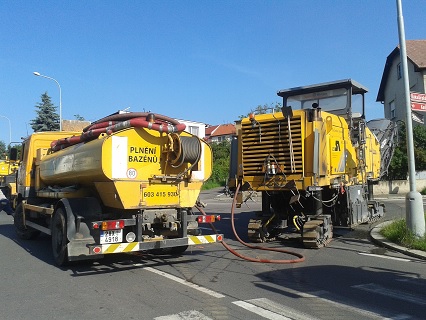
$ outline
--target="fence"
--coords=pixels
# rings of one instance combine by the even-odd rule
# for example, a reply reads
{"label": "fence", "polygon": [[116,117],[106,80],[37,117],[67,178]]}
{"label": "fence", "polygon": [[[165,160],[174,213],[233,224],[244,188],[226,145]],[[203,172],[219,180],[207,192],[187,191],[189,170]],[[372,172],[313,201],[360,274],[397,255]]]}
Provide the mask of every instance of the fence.
{"label": "fence", "polygon": [[[380,181],[378,185],[374,185],[374,194],[402,194],[404,195],[410,191],[410,187],[408,179],[406,180],[396,180],[384,181]],[[424,189],[426,188],[426,179],[416,179],[416,191],[420,192]]]}

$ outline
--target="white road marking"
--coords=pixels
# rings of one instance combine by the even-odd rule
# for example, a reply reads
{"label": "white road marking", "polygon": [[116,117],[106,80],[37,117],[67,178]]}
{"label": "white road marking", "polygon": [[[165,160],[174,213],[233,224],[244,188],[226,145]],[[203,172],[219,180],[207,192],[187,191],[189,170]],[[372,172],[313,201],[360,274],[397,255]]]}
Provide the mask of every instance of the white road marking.
{"label": "white road marking", "polygon": [[377,254],[366,253],[364,252],[359,252],[360,255],[362,255],[376,257],[386,259],[400,261],[409,262],[413,261],[412,260],[404,258],[401,258],[388,256]]}
{"label": "white road marking", "polygon": [[[388,318],[384,318],[381,312],[379,311],[376,312],[364,310],[362,305],[356,306],[351,300],[351,305],[339,302],[329,299],[320,296],[330,295],[330,292],[322,290],[308,293],[295,290],[289,288],[285,288],[285,291],[304,298],[309,298],[318,299],[324,302],[334,306],[340,309],[360,315],[364,319],[368,318],[375,319],[397,319],[396,317]],[[400,316],[406,316],[404,315],[397,315],[398,320]],[[284,288],[280,287],[281,291]],[[273,284],[268,284],[271,285]]]}
{"label": "white road marking", "polygon": [[409,293],[397,290],[388,289],[376,284],[372,283],[367,284],[355,285],[351,287],[354,288],[372,292],[386,296],[409,302],[420,305],[426,305],[426,299],[417,296]]}
{"label": "white road marking", "polygon": [[304,313],[295,309],[291,308],[287,306],[273,301],[266,298],[260,298],[247,300],[245,302],[270,311],[274,313],[294,320],[317,320],[318,318]]}
{"label": "white road marking", "polygon": [[190,310],[192,311],[184,311],[177,314],[162,316],[154,318],[154,320],[212,320],[214,319],[208,317],[201,313],[195,310]]}
{"label": "white road marking", "polygon": [[[260,298],[243,301],[235,301],[231,303],[267,319],[274,320],[311,320],[316,318],[265,298]],[[331,293],[323,290],[308,293],[295,290],[285,287],[285,291],[299,296],[303,298],[312,298],[317,299],[341,309],[361,315],[364,318],[402,320],[411,318],[411,316],[403,314],[395,315],[392,317],[384,318],[382,314],[371,311],[363,310],[361,306],[349,305],[322,297]],[[421,305],[426,305],[426,300],[417,296],[394,290],[387,289],[375,284],[371,283],[352,286],[354,288],[368,291],[399,299]],[[152,272],[189,287],[217,298],[224,298],[225,295],[200,286],[175,276],[151,267],[145,267],[144,270]],[[153,320],[213,320],[195,310],[191,311],[185,311],[178,314],[158,317]],[[138,266],[143,264],[134,264]]]}
{"label": "white road marking", "polygon": [[292,319],[281,315],[270,311],[263,308],[247,302],[243,301],[234,301],[232,303],[251,312],[270,320],[292,320]]}
{"label": "white road marking", "polygon": [[[260,298],[258,299],[254,299],[243,301],[234,301],[233,304],[237,305],[251,312],[270,320],[318,320],[318,316],[312,316],[296,310],[284,305],[277,303],[266,298]],[[402,320],[411,319],[411,316],[403,314],[397,315],[390,318],[387,318],[380,314],[358,309],[334,302],[326,299],[320,298],[316,295],[309,294],[305,294],[304,297],[319,299],[328,303],[332,302],[333,305],[345,310],[361,314],[363,319],[372,318],[372,319],[391,320]]]}
{"label": "white road marking", "polygon": [[184,285],[185,285],[194,289],[212,296],[218,298],[223,298],[226,296],[224,295],[209,289],[200,286],[196,284],[192,283],[180,278],[167,273],[150,267],[144,267],[143,270],[149,271],[157,274]]}
{"label": "white road marking", "polygon": [[418,286],[416,287],[426,288],[426,283],[423,282],[424,278],[420,278],[416,277],[412,276],[414,277],[408,277],[403,279],[397,278],[399,279],[395,279],[395,281],[408,283],[412,286]]}
{"label": "white road marking", "polygon": [[312,295],[311,296],[317,299],[319,299],[327,303],[335,306],[338,308],[355,313],[367,318],[379,319],[383,319],[383,317],[381,314],[365,310],[362,309],[362,308],[334,301],[315,295],[310,294]]}

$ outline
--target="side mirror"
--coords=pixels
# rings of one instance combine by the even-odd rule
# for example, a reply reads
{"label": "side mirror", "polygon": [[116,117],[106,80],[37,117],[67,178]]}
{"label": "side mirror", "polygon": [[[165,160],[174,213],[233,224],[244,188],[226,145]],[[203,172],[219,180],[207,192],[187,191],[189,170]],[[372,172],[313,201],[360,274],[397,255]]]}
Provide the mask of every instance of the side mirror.
{"label": "side mirror", "polygon": [[10,150],[9,155],[9,159],[12,161],[17,161],[18,159],[18,149],[13,147]]}
{"label": "side mirror", "polygon": [[283,106],[281,109],[282,113],[284,117],[284,118],[289,119],[291,119],[293,116],[292,107],[290,106]]}

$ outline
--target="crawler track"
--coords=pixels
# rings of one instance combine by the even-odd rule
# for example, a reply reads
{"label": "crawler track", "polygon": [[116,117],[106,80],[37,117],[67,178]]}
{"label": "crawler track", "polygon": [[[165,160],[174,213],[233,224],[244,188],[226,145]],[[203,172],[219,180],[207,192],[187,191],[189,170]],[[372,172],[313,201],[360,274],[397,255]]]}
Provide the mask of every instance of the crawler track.
{"label": "crawler track", "polygon": [[303,244],[306,248],[318,249],[323,247],[327,245],[332,239],[333,235],[333,227],[330,221],[328,215],[323,217],[319,217],[308,221],[304,224],[302,236]]}

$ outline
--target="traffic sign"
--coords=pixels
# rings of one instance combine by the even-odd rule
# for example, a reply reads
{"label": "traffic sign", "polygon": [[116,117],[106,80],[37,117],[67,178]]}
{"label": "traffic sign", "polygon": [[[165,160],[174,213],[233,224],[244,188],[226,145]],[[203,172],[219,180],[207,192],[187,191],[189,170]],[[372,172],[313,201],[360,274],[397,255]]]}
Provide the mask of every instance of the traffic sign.
{"label": "traffic sign", "polygon": [[425,102],[426,104],[426,94],[411,92],[410,94],[410,98],[413,103],[413,101],[418,102]]}
{"label": "traffic sign", "polygon": [[411,110],[420,111],[426,112],[426,103],[412,102],[411,103]]}

